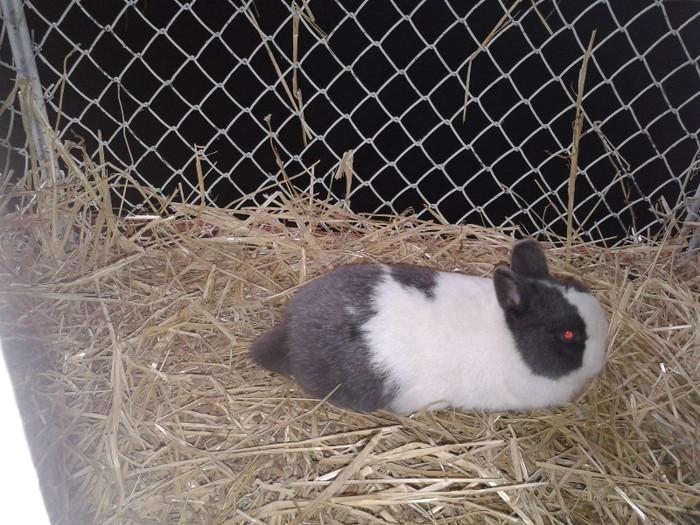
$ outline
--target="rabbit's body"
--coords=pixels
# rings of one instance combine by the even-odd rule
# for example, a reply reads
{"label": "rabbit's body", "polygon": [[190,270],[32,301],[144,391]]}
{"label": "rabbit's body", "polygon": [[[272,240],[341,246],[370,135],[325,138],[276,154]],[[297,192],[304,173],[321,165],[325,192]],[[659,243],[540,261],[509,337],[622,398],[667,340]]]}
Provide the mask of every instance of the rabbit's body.
{"label": "rabbit's body", "polygon": [[279,325],[256,340],[251,350],[253,358],[268,369],[293,376],[309,393],[322,398],[332,393],[329,400],[339,406],[367,412],[383,407],[406,414],[431,404],[431,409],[449,405],[462,409],[520,409],[548,406],[567,402],[603,367],[607,322],[597,300],[578,285],[553,279],[547,273],[543,254],[535,241],[521,241],[513,253],[513,271],[500,266],[491,279],[404,265],[359,265],[342,267],[305,285],[289,303]]}

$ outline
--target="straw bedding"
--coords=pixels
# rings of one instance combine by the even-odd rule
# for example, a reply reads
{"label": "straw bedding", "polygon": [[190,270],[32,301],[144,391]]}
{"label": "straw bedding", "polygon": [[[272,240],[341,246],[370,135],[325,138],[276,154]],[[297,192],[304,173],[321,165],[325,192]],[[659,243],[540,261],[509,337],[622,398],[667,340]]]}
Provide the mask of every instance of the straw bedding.
{"label": "straw bedding", "polygon": [[[578,278],[599,297],[611,321],[609,355],[605,370],[573,404],[547,410],[497,413],[438,411],[402,417],[384,411],[369,415],[343,411],[305,395],[290,379],[271,375],[251,364],[246,352],[254,336],[272,325],[298,286],[340,264],[364,262],[404,262],[489,276],[495,263],[506,262],[517,232],[435,224],[404,216],[373,218],[357,216],[340,206],[304,195],[291,200],[272,188],[265,206],[232,211],[162,200],[109,165],[92,165],[80,151],[58,143],[57,153],[68,177],[63,187],[21,192],[7,183],[2,192],[0,307],[1,327],[46,496],[54,523],[177,523],[578,524],[688,524],[700,521],[698,292],[700,283],[697,260],[684,254],[682,244],[671,238],[612,250],[574,243],[573,251],[546,245],[553,274]],[[140,191],[153,216],[129,221],[112,211],[108,186],[116,193]]]}

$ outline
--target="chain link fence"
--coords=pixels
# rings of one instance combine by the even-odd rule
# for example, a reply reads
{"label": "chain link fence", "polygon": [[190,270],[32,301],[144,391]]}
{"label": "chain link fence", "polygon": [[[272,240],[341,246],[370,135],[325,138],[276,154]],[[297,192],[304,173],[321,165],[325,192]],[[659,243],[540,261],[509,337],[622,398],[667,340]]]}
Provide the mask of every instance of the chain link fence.
{"label": "chain link fence", "polygon": [[[499,227],[518,226],[531,235],[566,234],[573,132],[581,68],[592,41],[580,106],[583,120],[578,152],[572,222],[582,239],[619,244],[662,233],[669,212],[692,218],[697,206],[700,111],[700,2],[557,2],[549,0],[380,2],[288,0],[250,1],[212,0],[153,2],[132,0],[104,2],[37,0],[3,0],[3,24],[0,36],[0,95],[7,100],[0,122],[0,142],[8,155],[2,170],[21,173],[26,144],[14,97],[17,57],[12,55],[8,6],[16,6],[30,31],[27,45],[35,59],[49,120],[65,140],[82,141],[95,159],[99,153],[163,195],[198,196],[197,156],[206,158],[206,198],[211,205],[236,207],[263,203],[272,183],[285,192],[287,176],[299,190],[347,202],[355,212],[396,214],[411,210],[421,217]],[[140,196],[126,192],[120,205],[134,213],[144,211]]]}

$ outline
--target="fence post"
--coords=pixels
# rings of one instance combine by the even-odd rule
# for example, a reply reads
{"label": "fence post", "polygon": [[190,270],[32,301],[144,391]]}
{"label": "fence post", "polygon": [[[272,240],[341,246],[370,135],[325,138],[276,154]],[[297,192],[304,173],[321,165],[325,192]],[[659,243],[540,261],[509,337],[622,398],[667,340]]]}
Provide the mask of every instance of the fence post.
{"label": "fence post", "polygon": [[[21,90],[30,92],[21,94],[33,106],[28,113],[29,135],[27,139],[33,142],[40,170],[42,182],[46,182],[50,173],[59,173],[52,164],[53,162],[50,147],[50,139],[47,126],[48,120],[44,99],[34,54],[32,50],[32,44],[21,0],[0,0],[0,12],[3,16],[17,73],[17,81]],[[40,119],[45,120],[42,126]]]}

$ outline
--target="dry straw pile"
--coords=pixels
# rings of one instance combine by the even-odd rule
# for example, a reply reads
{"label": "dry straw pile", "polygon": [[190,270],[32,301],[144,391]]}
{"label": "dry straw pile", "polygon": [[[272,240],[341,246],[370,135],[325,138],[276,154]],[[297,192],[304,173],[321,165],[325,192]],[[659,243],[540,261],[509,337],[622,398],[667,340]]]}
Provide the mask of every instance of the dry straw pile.
{"label": "dry straw pile", "polygon": [[[609,358],[603,372],[573,404],[548,410],[499,413],[441,411],[402,417],[384,411],[369,415],[343,411],[304,395],[289,378],[275,377],[252,365],[246,353],[253,336],[270,326],[299,285],[339,264],[365,262],[404,262],[489,276],[495,264],[507,261],[516,232],[424,222],[409,216],[366,218],[308,195],[290,200],[273,187],[265,206],[232,211],[163,200],[111,166],[91,163],[80,150],[56,142],[56,152],[68,178],[60,187],[40,187],[34,170],[27,175],[31,190],[20,190],[5,179],[1,198],[0,326],[20,393],[40,473],[54,523],[213,524],[236,523],[517,524],[688,524],[700,521],[698,293],[700,278],[698,263],[673,238],[613,250],[577,244],[572,252],[550,246],[547,253],[554,275],[579,277],[599,297],[611,320]],[[109,195],[140,191],[154,217],[129,221],[113,211]]]}

